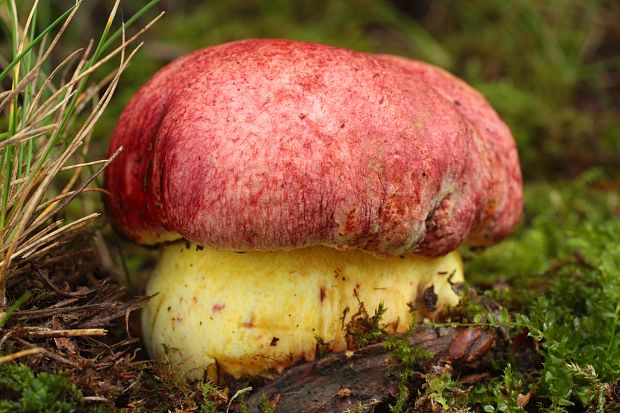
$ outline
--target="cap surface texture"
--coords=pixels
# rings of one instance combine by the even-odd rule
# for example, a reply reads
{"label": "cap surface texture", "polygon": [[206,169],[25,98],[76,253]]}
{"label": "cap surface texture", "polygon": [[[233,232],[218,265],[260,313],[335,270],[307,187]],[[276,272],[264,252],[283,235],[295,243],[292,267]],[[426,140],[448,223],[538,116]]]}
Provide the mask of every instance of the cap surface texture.
{"label": "cap surface texture", "polygon": [[366,54],[322,45],[281,40],[246,40],[206,48],[180,58],[163,68],[134,96],[119,119],[108,152],[124,149],[105,171],[107,209],[116,228],[129,239],[149,245],[182,237],[210,247],[233,250],[280,250],[322,245],[343,249],[359,249],[381,256],[409,253],[427,256],[444,255],[466,241],[477,246],[493,243],[507,235],[518,222],[522,206],[521,176],[515,144],[507,127],[482,96],[457,78],[436,67],[399,57]]}

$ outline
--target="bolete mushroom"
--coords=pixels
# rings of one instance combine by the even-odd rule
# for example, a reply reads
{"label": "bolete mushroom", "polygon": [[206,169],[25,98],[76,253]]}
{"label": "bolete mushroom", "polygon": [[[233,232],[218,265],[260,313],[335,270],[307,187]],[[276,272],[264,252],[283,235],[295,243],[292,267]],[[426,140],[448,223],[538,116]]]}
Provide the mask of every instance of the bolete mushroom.
{"label": "bolete mushroom", "polygon": [[317,44],[278,40],[246,40],[210,47],[179,58],[161,70],[133,97],[118,121],[109,149],[110,154],[122,146],[124,150],[106,171],[107,209],[115,228],[129,240],[148,245],[162,244],[162,254],[147,287],[147,294],[156,294],[143,311],[143,330],[147,348],[153,356],[161,356],[167,347],[190,376],[229,374],[233,376],[272,374],[299,360],[315,358],[318,339],[331,351],[346,350],[345,327],[362,305],[370,315],[382,302],[386,310],[380,325],[390,331],[405,332],[416,310],[427,316],[459,300],[451,285],[462,281],[462,265],[456,249],[462,243],[489,245],[506,236],[518,222],[522,205],[521,177],[514,140],[506,126],[482,96],[458,79],[436,67],[398,57],[367,54]]}

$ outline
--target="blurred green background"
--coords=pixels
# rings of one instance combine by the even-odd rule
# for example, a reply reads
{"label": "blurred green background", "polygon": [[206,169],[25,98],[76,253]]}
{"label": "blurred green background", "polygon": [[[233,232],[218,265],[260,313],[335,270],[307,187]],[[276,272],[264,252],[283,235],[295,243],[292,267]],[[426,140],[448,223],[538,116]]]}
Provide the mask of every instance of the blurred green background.
{"label": "blurred green background", "polygon": [[[158,68],[184,53],[218,43],[253,37],[284,38],[318,42],[362,51],[399,54],[436,64],[464,79],[484,94],[510,126],[518,144],[526,180],[551,180],[574,177],[590,167],[600,166],[611,176],[619,176],[620,166],[620,2],[613,0],[526,0],[425,1],[387,0],[266,0],[162,0],[158,8],[167,13],[144,38],[145,45],[125,74],[116,97],[96,132],[100,142],[106,142],[120,111],[130,97]],[[79,17],[80,39],[96,37],[97,20],[104,20],[113,2],[88,0]],[[127,17],[140,8],[145,1],[122,1],[123,14]],[[64,9],[70,2],[58,1],[57,7]]]}

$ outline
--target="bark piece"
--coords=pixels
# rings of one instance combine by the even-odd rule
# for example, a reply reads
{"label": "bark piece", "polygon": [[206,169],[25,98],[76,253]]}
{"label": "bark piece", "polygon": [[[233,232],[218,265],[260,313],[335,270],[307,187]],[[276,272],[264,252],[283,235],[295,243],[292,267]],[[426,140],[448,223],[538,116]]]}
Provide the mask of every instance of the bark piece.
{"label": "bark piece", "polygon": [[[276,400],[274,412],[343,412],[349,409],[361,408],[363,412],[372,412],[377,405],[388,403],[394,399],[398,393],[398,375],[404,367],[391,356],[382,343],[378,343],[353,352],[330,354],[314,362],[294,366],[250,396],[248,401],[251,411],[260,411],[261,402],[266,399],[270,401]],[[456,370],[479,360],[492,349],[495,336],[493,331],[476,328],[434,328],[426,326],[414,331],[409,338],[410,345],[431,351],[436,356],[428,363],[453,363]]]}

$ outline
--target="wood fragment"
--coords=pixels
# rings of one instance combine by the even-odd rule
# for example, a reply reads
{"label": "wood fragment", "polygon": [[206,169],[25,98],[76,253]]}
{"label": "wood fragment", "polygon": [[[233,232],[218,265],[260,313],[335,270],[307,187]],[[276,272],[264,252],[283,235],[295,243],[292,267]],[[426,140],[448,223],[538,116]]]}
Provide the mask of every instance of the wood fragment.
{"label": "wood fragment", "polygon": [[73,329],[53,329],[37,328],[29,329],[31,328],[26,328],[27,335],[33,338],[43,338],[66,337],[96,336],[103,336],[107,335],[107,329],[97,328]]}
{"label": "wood fragment", "polygon": [[[388,404],[394,400],[399,391],[399,374],[404,368],[400,362],[394,359],[381,342],[356,350],[353,355],[344,353],[333,353],[313,362],[308,362],[292,367],[251,395],[247,400],[251,411],[259,411],[261,400],[272,400],[277,397],[278,402],[273,412],[303,412],[308,413],[331,412],[342,412],[348,409],[359,409],[363,412],[371,412],[380,404]],[[448,327],[435,328],[430,326],[423,326],[414,331],[407,339],[412,347],[423,348],[433,353],[434,357],[426,362],[429,366],[443,363],[453,364],[455,369],[465,366],[470,367],[491,351],[495,337],[494,331],[480,328]]]}

